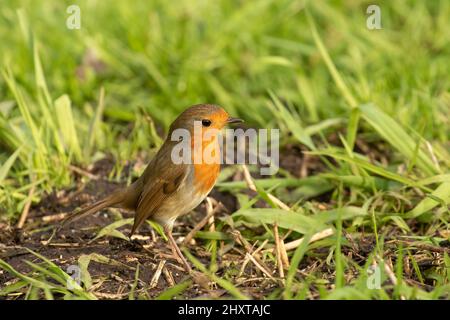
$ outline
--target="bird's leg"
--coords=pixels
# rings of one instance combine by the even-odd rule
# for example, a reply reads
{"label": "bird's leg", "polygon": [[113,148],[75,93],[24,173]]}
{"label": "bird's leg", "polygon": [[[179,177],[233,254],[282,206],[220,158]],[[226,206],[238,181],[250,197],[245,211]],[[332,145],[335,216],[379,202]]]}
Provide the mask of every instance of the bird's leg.
{"label": "bird's leg", "polygon": [[185,258],[178,246],[172,235],[172,230],[169,228],[165,228],[165,232],[169,240],[170,245],[175,256],[178,256],[184,266],[186,271],[189,273],[193,272],[192,271],[192,269]]}

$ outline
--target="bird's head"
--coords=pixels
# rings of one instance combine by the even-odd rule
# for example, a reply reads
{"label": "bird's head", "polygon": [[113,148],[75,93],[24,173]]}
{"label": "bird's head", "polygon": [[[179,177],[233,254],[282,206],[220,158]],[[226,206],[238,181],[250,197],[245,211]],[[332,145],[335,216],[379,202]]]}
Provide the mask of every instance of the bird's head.
{"label": "bird's head", "polygon": [[223,128],[228,124],[233,123],[244,122],[240,119],[231,117],[222,107],[210,104],[198,104],[190,107],[180,114],[176,120],[171,124],[169,135],[176,129],[187,129],[192,135],[194,132],[194,125],[196,124],[201,127],[203,133],[211,129],[221,130]]}

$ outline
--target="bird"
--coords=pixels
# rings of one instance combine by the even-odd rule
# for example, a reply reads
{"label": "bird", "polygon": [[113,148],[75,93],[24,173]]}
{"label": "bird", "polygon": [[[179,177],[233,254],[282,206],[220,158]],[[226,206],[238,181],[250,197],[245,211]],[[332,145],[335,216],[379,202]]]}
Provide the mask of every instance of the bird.
{"label": "bird", "polygon": [[[232,117],[220,106],[212,104],[198,104],[190,107],[183,111],[171,124],[165,141],[139,178],[127,187],[114,191],[108,196],[69,215],[62,222],[59,229],[71,222],[109,207],[128,209],[135,212],[130,238],[146,220],[154,221],[162,226],[174,255],[183,264],[186,271],[190,273],[192,269],[174,239],[172,233],[174,223],[177,218],[192,211],[205,199],[215,185],[220,172],[220,161],[207,161],[201,157],[205,150],[211,150],[211,156],[217,160],[220,152],[220,132],[227,124],[243,122],[241,119]],[[175,148],[179,148],[182,141],[190,148],[190,157],[183,158],[192,161],[179,161],[174,155]],[[186,132],[191,141],[186,141],[184,136],[180,139],[180,133]],[[175,135],[179,139],[172,139]]]}

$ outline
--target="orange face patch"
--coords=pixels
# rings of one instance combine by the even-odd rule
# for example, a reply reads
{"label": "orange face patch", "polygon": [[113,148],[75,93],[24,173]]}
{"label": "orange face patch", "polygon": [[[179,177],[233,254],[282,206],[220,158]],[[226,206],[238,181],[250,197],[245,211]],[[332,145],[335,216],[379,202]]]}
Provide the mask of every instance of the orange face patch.
{"label": "orange face patch", "polygon": [[220,151],[217,136],[213,136],[210,140],[202,140],[201,147],[194,147],[194,142],[192,142],[192,160],[194,164],[194,180],[200,193],[205,193],[209,191],[215,183],[220,170]]}
{"label": "orange face patch", "polygon": [[[222,109],[221,110],[211,114],[208,118],[210,121],[211,119],[211,125],[209,128],[213,128],[219,130],[221,130],[227,123],[228,118],[229,120],[229,116],[227,112]],[[208,128],[204,128],[204,130],[207,130]]]}
{"label": "orange face patch", "polygon": [[[191,142],[192,160],[194,164],[194,179],[197,189],[201,193],[208,193],[214,185],[220,172],[220,147],[218,139],[219,128],[212,128],[212,124],[211,127],[203,128],[202,132],[198,136],[194,136]],[[201,144],[197,139],[201,139]]]}
{"label": "orange face patch", "polygon": [[[202,126],[200,132],[194,132],[193,138],[191,141],[192,160],[194,164],[194,182],[198,191],[203,194],[209,192],[214,185],[220,172],[220,148],[218,138],[220,131],[227,123],[229,116],[225,110],[222,109],[203,118],[211,121],[211,125],[207,127]],[[199,142],[201,138],[201,144]]]}

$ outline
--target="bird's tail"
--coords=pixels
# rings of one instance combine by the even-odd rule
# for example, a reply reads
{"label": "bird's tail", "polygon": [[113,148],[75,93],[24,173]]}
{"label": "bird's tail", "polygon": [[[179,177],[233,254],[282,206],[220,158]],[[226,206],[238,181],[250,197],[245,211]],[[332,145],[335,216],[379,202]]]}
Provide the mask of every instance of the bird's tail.
{"label": "bird's tail", "polygon": [[78,211],[73,212],[66,217],[60,224],[57,230],[61,230],[65,226],[72,222],[79,220],[79,219],[95,213],[105,208],[120,205],[124,197],[123,192],[116,192],[107,197],[88,206]]}

